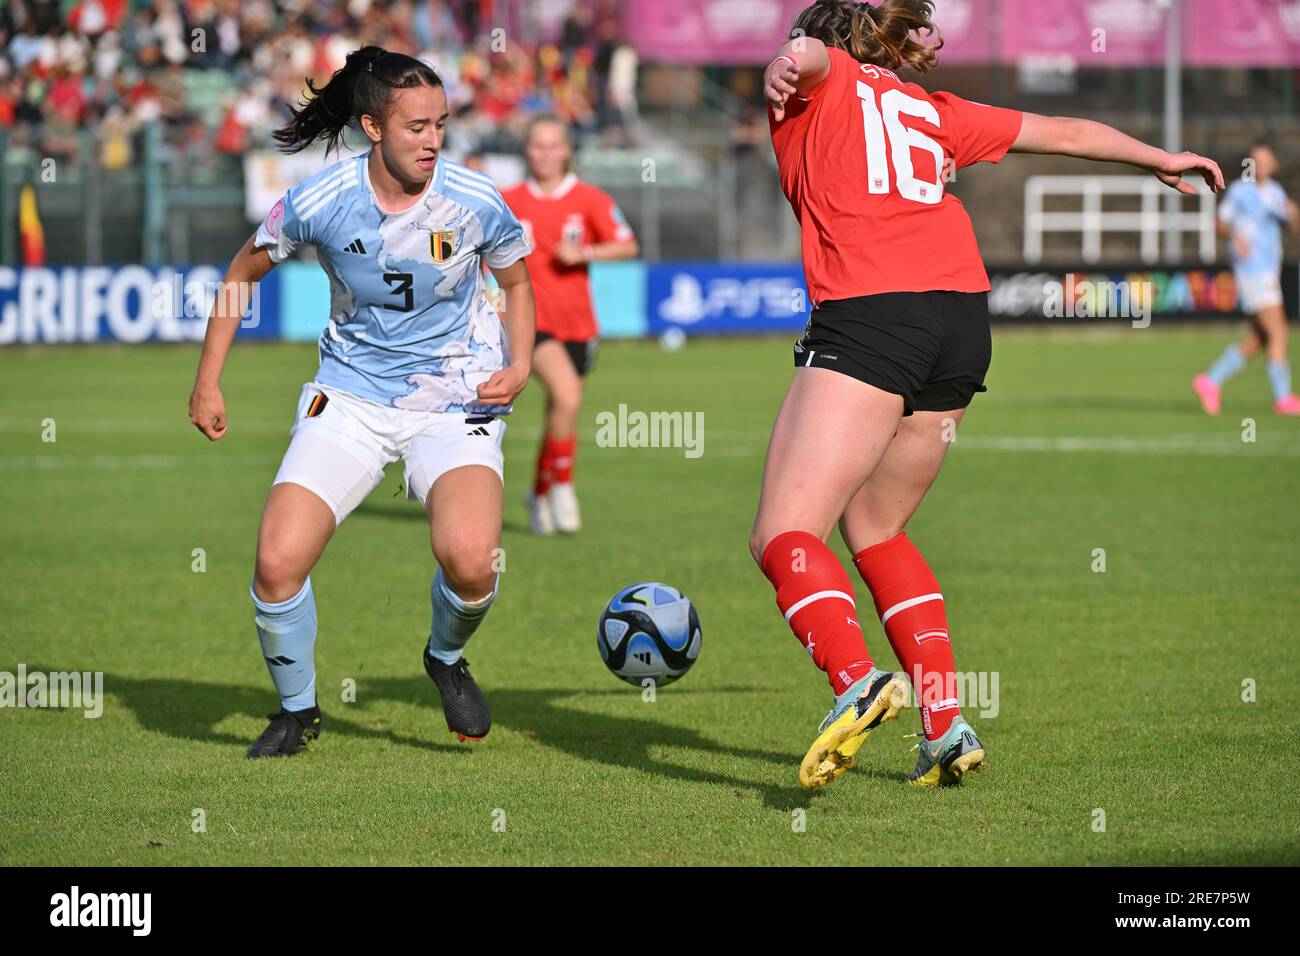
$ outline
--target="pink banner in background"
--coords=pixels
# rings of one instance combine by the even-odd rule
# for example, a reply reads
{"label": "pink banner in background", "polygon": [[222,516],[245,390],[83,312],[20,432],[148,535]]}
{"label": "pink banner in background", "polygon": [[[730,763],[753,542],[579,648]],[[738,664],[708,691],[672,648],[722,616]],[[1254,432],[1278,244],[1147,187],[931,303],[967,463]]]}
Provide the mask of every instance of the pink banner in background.
{"label": "pink banner in background", "polygon": [[764,64],[788,37],[790,27],[801,10],[809,4],[800,0],[630,0],[625,15],[626,32],[643,58],[663,62],[703,65]]}
{"label": "pink banner in background", "polygon": [[944,45],[939,55],[939,64],[962,64],[990,62],[994,57],[991,16],[992,0],[940,0],[935,5],[934,20],[943,38]]}
{"label": "pink banner in background", "polygon": [[1082,68],[1120,66],[1162,62],[1164,46],[1164,14],[1153,0],[1001,0],[1001,30],[1000,59],[1012,62],[1028,57],[1070,55]]}
{"label": "pink banner in background", "polygon": [[[1028,57],[1069,55],[1083,68],[1158,66],[1164,62],[1165,13],[1155,0],[935,0],[935,18],[946,43],[940,55],[940,64],[1014,63]],[[625,31],[647,61],[704,65],[762,65],[787,38],[791,24],[810,0],[629,0],[625,9]],[[1183,62],[1190,66],[1300,66],[1300,0],[1173,0],[1182,4]]]}
{"label": "pink banner in background", "polygon": [[[791,25],[811,0],[630,0],[625,11],[625,29],[643,58],[653,61],[702,65],[764,64],[788,38]],[[936,5],[936,20],[945,40],[941,61],[952,63],[987,62],[993,53],[989,29],[989,10],[994,0],[940,0]]]}
{"label": "pink banner in background", "polygon": [[1248,66],[1271,67],[1300,65],[1300,0],[1195,0],[1187,14],[1184,56],[1189,63],[1205,66]]}

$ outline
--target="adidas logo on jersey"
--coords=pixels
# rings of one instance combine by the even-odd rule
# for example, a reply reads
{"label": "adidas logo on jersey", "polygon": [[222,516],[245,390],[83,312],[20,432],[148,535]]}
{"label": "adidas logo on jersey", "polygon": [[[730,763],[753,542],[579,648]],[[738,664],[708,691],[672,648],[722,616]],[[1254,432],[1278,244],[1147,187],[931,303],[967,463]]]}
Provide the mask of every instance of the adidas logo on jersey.
{"label": "adidas logo on jersey", "polygon": [[362,241],[358,238],[344,248],[346,252],[364,254],[366,251]]}

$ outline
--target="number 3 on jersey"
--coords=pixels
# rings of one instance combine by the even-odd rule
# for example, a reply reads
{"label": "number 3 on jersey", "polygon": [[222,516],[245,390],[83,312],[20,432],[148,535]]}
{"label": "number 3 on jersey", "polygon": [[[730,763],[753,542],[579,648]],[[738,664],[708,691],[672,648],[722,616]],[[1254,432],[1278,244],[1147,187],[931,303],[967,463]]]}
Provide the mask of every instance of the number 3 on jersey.
{"label": "number 3 on jersey", "polygon": [[[889,179],[886,164],[886,150],[891,158],[898,191],[903,198],[925,204],[938,204],[942,198],[945,158],[942,147],[922,132],[903,126],[899,115],[913,116],[925,120],[935,126],[940,126],[940,116],[932,103],[908,95],[899,89],[889,89],[881,95],[878,108],[875,90],[868,84],[858,80],[857,92],[862,104],[867,156],[869,194],[885,194],[889,192]],[[911,153],[913,146],[933,154],[937,181],[933,182],[915,177]]]}
{"label": "number 3 on jersey", "polygon": [[414,276],[410,273],[386,273],[382,277],[386,284],[393,286],[389,294],[402,297],[402,305],[384,303],[383,307],[389,310],[407,312],[413,311],[413,286]]}

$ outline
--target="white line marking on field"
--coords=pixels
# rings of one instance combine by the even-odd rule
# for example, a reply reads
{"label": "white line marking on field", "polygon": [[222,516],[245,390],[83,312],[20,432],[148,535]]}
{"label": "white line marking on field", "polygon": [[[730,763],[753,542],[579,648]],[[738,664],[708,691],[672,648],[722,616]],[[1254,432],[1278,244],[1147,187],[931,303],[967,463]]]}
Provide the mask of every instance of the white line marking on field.
{"label": "white line marking on field", "polygon": [[[186,418],[166,420],[114,419],[68,419],[55,415],[59,432],[98,434],[138,433],[145,434],[159,434],[182,433],[194,430],[194,425]],[[232,427],[238,426],[238,430],[256,434],[289,433],[293,420],[276,423],[261,421],[236,420]],[[39,418],[26,419],[0,418],[0,432],[38,432],[40,427]]]}
{"label": "white line marking on field", "polygon": [[[1099,454],[1287,458],[1300,458],[1300,432],[1253,443],[1241,442],[1235,435],[1103,436],[961,436],[955,444],[956,450],[1061,454],[1091,453]],[[0,471],[44,471],[70,468],[155,470],[201,468],[211,471],[226,468],[269,467],[282,457],[282,451],[257,454],[227,455],[217,449],[207,453],[187,454],[71,454],[56,450],[42,455],[0,455]],[[744,459],[763,456],[766,443],[716,444],[707,453],[713,458]],[[171,431],[170,426],[148,421],[100,420],[104,431],[151,431]],[[620,457],[670,452],[674,449],[600,448],[590,453]],[[540,435],[539,428],[528,426],[512,430],[513,437],[532,443]],[[535,451],[515,445],[506,457],[510,460],[533,460]],[[0,420],[1,431],[13,420]],[[243,430],[255,430],[244,424]],[[31,426],[24,422],[23,431]]]}
{"label": "white line marking on field", "polygon": [[1235,436],[1151,436],[1129,437],[1103,436],[963,436],[955,443],[956,447],[980,450],[1023,452],[1151,454],[1233,456],[1300,457],[1300,444],[1293,442],[1270,443],[1266,442],[1248,443]]}
{"label": "white line marking on field", "polygon": [[281,454],[241,455],[171,455],[149,454],[125,455],[85,455],[52,453],[44,456],[0,456],[0,471],[53,470],[78,467],[89,469],[138,469],[142,470],[188,468],[203,468],[209,471],[218,471],[225,468],[269,467],[279,460]]}

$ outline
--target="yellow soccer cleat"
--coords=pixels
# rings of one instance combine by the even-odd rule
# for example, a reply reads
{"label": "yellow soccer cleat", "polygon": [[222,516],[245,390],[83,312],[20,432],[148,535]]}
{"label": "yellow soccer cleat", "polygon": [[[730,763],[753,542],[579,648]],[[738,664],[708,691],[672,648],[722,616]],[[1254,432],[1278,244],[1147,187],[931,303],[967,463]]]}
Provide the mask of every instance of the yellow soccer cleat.
{"label": "yellow soccer cleat", "polygon": [[855,765],[855,755],[865,741],[870,731],[883,722],[894,718],[908,702],[908,684],[905,677],[874,668],[848,688],[845,693],[836,698],[835,705],[819,727],[819,733],[800,765],[799,782],[806,788],[817,788],[831,782]]}
{"label": "yellow soccer cleat", "polygon": [[985,751],[970,726],[963,720],[957,719],[939,741],[927,741],[923,733],[908,735],[922,738],[914,748],[919,751],[916,766],[907,781],[916,786],[935,788],[960,784],[964,775],[983,769],[987,764]]}

